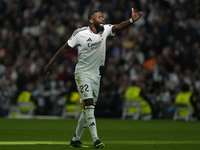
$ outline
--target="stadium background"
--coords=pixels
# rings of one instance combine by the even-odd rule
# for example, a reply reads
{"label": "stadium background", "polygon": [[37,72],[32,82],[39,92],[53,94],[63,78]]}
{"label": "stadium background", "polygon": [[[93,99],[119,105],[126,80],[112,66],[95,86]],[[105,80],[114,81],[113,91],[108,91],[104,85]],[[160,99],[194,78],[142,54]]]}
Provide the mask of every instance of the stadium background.
{"label": "stadium background", "polygon": [[[48,77],[43,78],[43,70],[45,66],[50,59],[56,52],[68,39],[74,30],[80,27],[88,25],[87,18],[88,13],[93,9],[97,9],[102,10],[106,23],[115,24],[130,18],[131,14],[131,7],[134,7],[136,12],[143,11],[143,17],[127,29],[113,37],[107,39],[107,53],[106,66],[100,70],[102,76],[100,93],[96,111],[96,117],[120,117],[125,90],[133,84],[139,85],[144,91],[150,95],[156,106],[158,108],[154,118],[170,118],[169,109],[173,104],[175,97],[180,90],[182,84],[187,83],[197,98],[198,102],[200,101],[200,73],[200,42],[199,38],[200,34],[200,2],[197,0],[167,0],[163,1],[145,0],[119,0],[65,0],[60,1],[56,0],[0,0],[0,96],[0,116],[6,116],[10,107],[16,104],[17,97],[21,91],[29,89],[37,99],[36,103],[37,107],[36,115],[47,115],[60,116],[63,105],[62,97],[76,90],[76,88],[73,77],[74,68],[77,61],[76,57],[77,53],[75,49],[66,54],[66,56],[59,60],[54,66],[52,75]],[[154,61],[153,65],[148,64],[148,60]]]}

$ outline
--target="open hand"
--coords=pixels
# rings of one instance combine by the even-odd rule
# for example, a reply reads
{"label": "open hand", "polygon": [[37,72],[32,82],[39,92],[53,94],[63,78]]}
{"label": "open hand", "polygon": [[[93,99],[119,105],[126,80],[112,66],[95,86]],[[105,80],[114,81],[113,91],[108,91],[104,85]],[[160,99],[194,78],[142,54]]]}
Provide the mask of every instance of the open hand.
{"label": "open hand", "polygon": [[134,8],[132,8],[132,17],[133,21],[138,21],[136,20],[140,19],[143,14],[141,11],[136,13],[134,13]]}

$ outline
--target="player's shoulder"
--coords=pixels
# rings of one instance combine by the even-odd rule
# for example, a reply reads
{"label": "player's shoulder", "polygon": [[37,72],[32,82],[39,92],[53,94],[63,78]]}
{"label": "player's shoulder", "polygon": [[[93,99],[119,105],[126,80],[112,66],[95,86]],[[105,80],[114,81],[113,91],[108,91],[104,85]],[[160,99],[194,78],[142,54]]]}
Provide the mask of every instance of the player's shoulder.
{"label": "player's shoulder", "polygon": [[113,25],[111,24],[105,24],[104,27],[107,28],[112,28]]}
{"label": "player's shoulder", "polygon": [[71,35],[75,36],[79,33],[80,33],[87,30],[87,27],[82,27],[77,29],[73,32],[73,34]]}

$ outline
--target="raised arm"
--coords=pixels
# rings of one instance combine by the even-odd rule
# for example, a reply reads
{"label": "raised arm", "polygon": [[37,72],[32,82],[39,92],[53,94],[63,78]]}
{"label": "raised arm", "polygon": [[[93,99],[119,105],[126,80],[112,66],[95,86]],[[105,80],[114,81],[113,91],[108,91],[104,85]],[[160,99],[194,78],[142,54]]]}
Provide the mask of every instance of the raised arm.
{"label": "raised arm", "polygon": [[140,19],[143,14],[141,11],[136,13],[134,13],[134,8],[132,8],[132,15],[130,19],[122,22],[119,24],[113,26],[112,28],[112,32],[115,33],[123,30],[127,28],[133,23],[139,19]]}
{"label": "raised arm", "polygon": [[61,57],[65,54],[66,54],[69,49],[70,49],[72,48],[68,45],[67,41],[57,52],[48,63],[46,66],[44,70],[44,75],[45,75],[49,72],[51,74],[53,64]]}

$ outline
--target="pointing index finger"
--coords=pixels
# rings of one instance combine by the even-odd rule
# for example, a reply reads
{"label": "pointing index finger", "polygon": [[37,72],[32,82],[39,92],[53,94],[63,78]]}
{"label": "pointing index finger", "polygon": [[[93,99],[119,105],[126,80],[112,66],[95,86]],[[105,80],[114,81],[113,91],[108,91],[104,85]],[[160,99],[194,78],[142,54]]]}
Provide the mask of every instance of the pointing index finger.
{"label": "pointing index finger", "polygon": [[134,8],[132,8],[132,13],[134,13]]}

